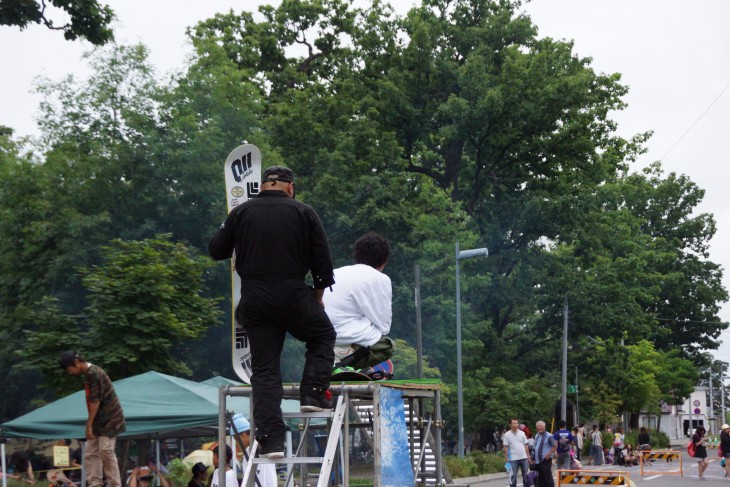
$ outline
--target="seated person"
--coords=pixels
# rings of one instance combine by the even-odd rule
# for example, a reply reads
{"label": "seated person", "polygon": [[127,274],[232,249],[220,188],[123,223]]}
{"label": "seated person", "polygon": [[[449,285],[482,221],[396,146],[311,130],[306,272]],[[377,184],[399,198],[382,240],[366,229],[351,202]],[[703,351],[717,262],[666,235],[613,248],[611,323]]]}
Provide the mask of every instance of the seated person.
{"label": "seated person", "polygon": [[614,452],[613,448],[604,448],[604,457],[605,463],[609,464],[613,464],[614,458]]}
{"label": "seated person", "polygon": [[152,481],[156,473],[159,480],[161,487],[170,487],[170,483],[161,473],[155,464],[154,465],[151,461],[148,467],[135,467],[132,472],[127,484],[127,487],[149,487],[153,485]]}
{"label": "seated person", "polygon": [[577,448],[575,445],[571,446],[570,455],[570,469],[573,470],[579,470],[583,469],[583,465],[577,457]]}
{"label": "seated person", "polygon": [[623,464],[626,466],[638,465],[638,458],[633,449],[632,444],[627,444],[625,449],[622,451],[623,457]]}
{"label": "seated person", "polygon": [[[236,442],[236,446],[242,453],[241,468],[241,472],[244,472],[247,466],[249,458],[251,440],[250,439],[250,423],[240,412],[232,417],[230,433]],[[276,468],[276,464],[259,464],[256,469],[256,474],[258,482],[256,485],[262,487],[278,487],[278,482]]]}
{"label": "seated person", "polygon": [[390,278],[382,272],[390,256],[390,242],[379,234],[371,232],[360,237],[355,244],[353,255],[355,265],[344,266],[334,270],[335,282],[331,292],[325,291],[323,299],[326,311],[337,334],[335,350],[336,367],[351,367],[355,369],[363,369],[380,363],[392,357],[394,348],[392,340],[386,336],[390,331],[392,318],[392,288]]}
{"label": "seated person", "polygon": [[28,483],[35,484],[35,477],[31,463],[29,459],[29,455],[25,452],[19,450],[12,453],[10,457],[9,464],[13,471],[16,477]]}
{"label": "seated person", "polygon": [[63,470],[57,469],[52,469],[47,472],[47,478],[51,486],[77,487],[75,483],[70,480]]}
{"label": "seated person", "polygon": [[82,470],[83,459],[81,441],[78,441],[78,447],[71,452],[70,459],[72,469],[69,470],[70,473],[66,475],[74,482],[80,483],[82,475],[81,476]]}

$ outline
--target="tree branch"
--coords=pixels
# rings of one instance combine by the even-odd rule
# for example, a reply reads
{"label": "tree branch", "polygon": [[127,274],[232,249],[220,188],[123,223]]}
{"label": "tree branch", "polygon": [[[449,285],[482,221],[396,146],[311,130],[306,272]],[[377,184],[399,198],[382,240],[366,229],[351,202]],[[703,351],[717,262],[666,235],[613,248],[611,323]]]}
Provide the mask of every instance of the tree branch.
{"label": "tree branch", "polygon": [[44,25],[48,28],[52,30],[61,30],[65,31],[71,27],[71,24],[67,24],[61,27],[54,27],[52,21],[45,17],[45,11],[47,7],[45,0],[41,0],[42,5],[41,16],[43,20]]}

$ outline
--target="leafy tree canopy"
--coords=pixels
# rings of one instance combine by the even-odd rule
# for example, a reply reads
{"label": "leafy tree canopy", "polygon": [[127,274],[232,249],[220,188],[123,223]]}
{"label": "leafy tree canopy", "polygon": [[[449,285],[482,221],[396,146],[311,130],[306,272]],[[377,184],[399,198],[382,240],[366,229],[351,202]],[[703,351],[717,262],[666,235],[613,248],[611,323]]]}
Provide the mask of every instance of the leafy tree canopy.
{"label": "leafy tree canopy", "polygon": [[63,350],[74,349],[81,351],[86,358],[100,365],[116,380],[152,370],[163,373],[189,375],[191,371],[176,349],[183,341],[200,338],[205,330],[215,324],[220,315],[218,300],[201,296],[205,272],[214,264],[184,244],[170,242],[170,235],[160,235],[154,238],[141,241],[114,240],[102,249],[102,263],[82,270],[83,284],[87,290],[86,305],[82,314],[74,316],[64,314],[53,299],[45,299],[27,309],[21,319],[25,324],[28,348],[16,354],[20,360],[17,366],[40,371],[44,376],[46,385],[53,385],[58,393],[67,393],[67,379],[58,370],[57,359]]}
{"label": "leafy tree canopy", "polygon": [[[3,0],[0,4],[0,25],[16,26],[23,30],[31,24],[43,24],[49,29],[62,31],[66,40],[75,40],[81,37],[96,45],[101,45],[105,44],[113,39],[113,33],[109,25],[115,17],[111,8],[94,0],[43,0],[39,2],[35,0]],[[68,22],[62,25],[56,24],[52,18],[65,17],[69,18]],[[64,13],[55,12],[53,16],[46,10],[51,6]]]}
{"label": "leafy tree canopy", "polygon": [[[701,350],[715,347],[718,335],[726,326],[717,317],[719,304],[727,298],[720,267],[709,260],[707,250],[716,228],[712,216],[696,213],[703,191],[683,175],[664,174],[658,164],[636,173],[629,170],[650,134],[620,138],[610,113],[622,109],[626,89],[618,74],[596,73],[589,58],[577,57],[570,42],[538,37],[536,25],[511,1],[427,0],[400,18],[386,3],[374,1],[361,8],[343,0],[289,0],[251,12],[218,14],[189,30],[196,53],[186,70],[167,83],[155,75],[143,46],[113,46],[90,55],[94,78],[41,83],[43,142],[33,157],[23,154],[8,137],[0,140],[0,212],[0,315],[18,329],[34,304],[49,295],[67,316],[86,318],[86,286],[74,269],[105,265],[104,249],[112,240],[144,241],[163,231],[172,235],[170,242],[187,242],[202,253],[225,212],[221,164],[230,149],[246,141],[261,147],[265,164],[286,164],[297,173],[298,197],[316,207],[327,230],[336,266],[349,263],[352,244],[365,231],[378,231],[393,241],[393,256],[385,270],[394,285],[394,339],[414,336],[413,265],[420,265],[424,351],[447,384],[455,381],[454,242],[463,249],[488,247],[490,258],[463,261],[461,278],[465,392],[477,405],[501,395],[521,397],[517,412],[531,418],[551,416],[559,365],[563,297],[568,293],[570,305],[571,367],[579,364],[586,388],[602,398],[590,407],[604,419],[620,410],[655,407],[658,400],[684,393],[691,379],[686,360],[703,365]],[[229,317],[205,335],[205,350],[193,349],[188,362],[195,374],[213,368],[225,375],[227,371],[206,357],[229,357]],[[214,265],[202,284],[205,296],[230,296],[228,263]],[[476,431],[506,418],[472,408],[467,413],[467,428]],[[665,361],[682,370],[682,380],[665,389],[658,379]],[[624,367],[642,371],[643,396],[632,393]],[[589,337],[603,345],[599,358],[582,350]],[[10,334],[9,350],[23,348],[26,334]],[[294,359],[283,366],[288,377],[296,377]],[[108,306],[125,296],[116,295],[95,305]],[[610,381],[614,390],[601,389],[600,380]],[[291,346],[292,355],[301,355],[302,346]],[[111,291],[99,286],[99,299]]]}

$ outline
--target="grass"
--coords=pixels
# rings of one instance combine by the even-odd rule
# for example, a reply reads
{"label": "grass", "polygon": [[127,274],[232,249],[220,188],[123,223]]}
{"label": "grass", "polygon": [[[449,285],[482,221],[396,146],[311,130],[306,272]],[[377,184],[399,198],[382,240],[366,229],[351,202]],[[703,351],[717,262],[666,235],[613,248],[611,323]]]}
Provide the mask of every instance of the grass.
{"label": "grass", "polygon": [[448,456],[444,457],[445,463],[452,478],[459,478],[470,477],[484,474],[505,472],[505,462],[503,454],[493,453],[485,453],[480,451],[476,451],[469,454],[462,459],[457,456]]}

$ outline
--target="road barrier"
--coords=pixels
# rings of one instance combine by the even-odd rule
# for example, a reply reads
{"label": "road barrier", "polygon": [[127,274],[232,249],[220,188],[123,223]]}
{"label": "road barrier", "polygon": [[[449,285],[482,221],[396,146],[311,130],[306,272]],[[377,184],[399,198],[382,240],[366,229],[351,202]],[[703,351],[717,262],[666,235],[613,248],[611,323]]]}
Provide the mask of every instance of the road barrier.
{"label": "road barrier", "polygon": [[[676,475],[683,476],[682,452],[679,450],[643,450],[639,452],[640,456],[641,475],[654,475],[658,474],[667,475]],[[667,467],[663,469],[657,469],[656,465],[666,465]],[[678,459],[678,469],[674,463]]]}
{"label": "road barrier", "polygon": [[585,470],[558,470],[557,474],[558,486],[572,484],[609,485],[631,486],[630,477],[626,471]]}

